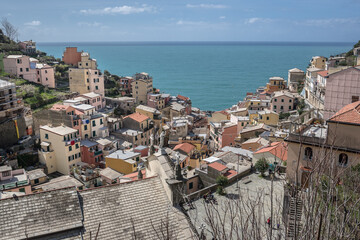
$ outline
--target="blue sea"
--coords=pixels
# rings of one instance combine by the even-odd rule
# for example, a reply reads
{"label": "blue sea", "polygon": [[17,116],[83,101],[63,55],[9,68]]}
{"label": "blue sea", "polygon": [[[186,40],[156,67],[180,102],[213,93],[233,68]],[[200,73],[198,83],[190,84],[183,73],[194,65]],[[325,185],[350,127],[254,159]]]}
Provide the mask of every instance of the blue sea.
{"label": "blue sea", "polygon": [[147,72],[154,78],[154,87],[158,88],[163,92],[175,95],[180,94],[191,98],[194,106],[204,110],[220,110],[228,108],[244,98],[247,92],[253,92],[260,86],[265,86],[271,76],[279,76],[287,79],[288,70],[295,67],[305,70],[312,56],[320,55],[326,57],[346,52],[351,49],[354,43],[318,43],[254,42],[112,42],[80,43],[72,42],[70,43],[37,43],[38,49],[59,58],[67,46],[72,46],[90,53],[91,57],[97,59],[98,65],[101,70],[107,70],[114,74],[125,76],[131,76],[137,72]]}

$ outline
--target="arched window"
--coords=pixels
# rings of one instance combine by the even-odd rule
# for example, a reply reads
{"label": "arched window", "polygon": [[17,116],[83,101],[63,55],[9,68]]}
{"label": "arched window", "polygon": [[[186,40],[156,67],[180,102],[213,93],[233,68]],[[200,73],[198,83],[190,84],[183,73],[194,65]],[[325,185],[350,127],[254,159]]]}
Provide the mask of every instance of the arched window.
{"label": "arched window", "polygon": [[344,153],[341,153],[339,156],[339,165],[343,167],[347,166],[348,162],[348,155]]}
{"label": "arched window", "polygon": [[312,148],[308,147],[305,148],[304,156],[304,160],[312,160],[313,154]]}

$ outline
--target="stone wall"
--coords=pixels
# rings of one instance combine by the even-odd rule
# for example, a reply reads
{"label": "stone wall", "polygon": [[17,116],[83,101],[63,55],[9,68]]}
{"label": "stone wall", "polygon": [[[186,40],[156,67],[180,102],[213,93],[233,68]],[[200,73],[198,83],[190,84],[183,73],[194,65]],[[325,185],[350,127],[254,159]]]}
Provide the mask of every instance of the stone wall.
{"label": "stone wall", "polygon": [[71,116],[67,115],[65,111],[55,111],[47,109],[45,109],[33,114],[34,124],[34,128],[35,134],[39,134],[39,127],[43,125],[51,124],[54,127],[59,126],[62,124],[66,125],[64,126],[72,127],[72,123]]}
{"label": "stone wall", "polygon": [[[0,148],[4,148],[5,149],[12,146],[13,145],[18,141],[17,133],[15,125],[15,123],[13,120],[9,120],[0,124],[0,131],[1,135],[0,140]],[[19,133],[19,137],[26,135],[26,125],[24,117],[19,117],[18,119],[17,117],[17,122]]]}

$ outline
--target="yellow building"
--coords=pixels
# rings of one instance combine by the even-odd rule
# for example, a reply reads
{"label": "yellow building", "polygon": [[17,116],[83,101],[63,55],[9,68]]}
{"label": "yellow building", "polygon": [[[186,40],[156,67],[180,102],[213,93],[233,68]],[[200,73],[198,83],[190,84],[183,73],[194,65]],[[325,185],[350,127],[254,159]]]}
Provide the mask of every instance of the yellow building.
{"label": "yellow building", "polygon": [[269,84],[268,82],[266,86],[266,90],[269,94],[270,93],[277,91],[284,90],[286,87],[286,83],[284,79],[280,77],[272,77],[269,80]]}
{"label": "yellow building", "polygon": [[145,104],[146,106],[147,102],[147,94],[153,92],[153,81],[152,77],[147,74],[149,73],[137,73],[135,76],[135,81],[132,82],[132,97],[135,98],[136,103]]}
{"label": "yellow building", "polygon": [[99,69],[97,69],[97,65],[96,60],[90,58],[89,54],[84,51],[81,55],[81,60],[78,64],[78,68],[69,68],[69,86],[71,92],[77,92],[81,94],[89,93],[90,92],[94,92],[99,94],[104,97],[104,78]]}
{"label": "yellow building", "polygon": [[317,56],[313,57],[310,61],[311,67],[315,68],[319,68],[325,70],[326,68],[326,61],[327,59],[325,57],[321,56]]}
{"label": "yellow building", "polygon": [[279,120],[279,114],[273,111],[267,109],[262,111],[257,112],[257,116],[254,120],[256,124],[264,123],[264,124],[272,126],[276,126],[278,124]]}
{"label": "yellow building", "polygon": [[70,172],[70,167],[76,163],[81,162],[80,143],[80,139],[79,135],[78,130],[64,126],[53,127],[47,126],[40,126],[40,132],[41,148],[38,153],[40,162],[46,165],[47,173],[52,173],[57,171],[67,176]]}
{"label": "yellow building", "polygon": [[106,167],[109,167],[114,170],[124,174],[129,174],[134,172],[137,171],[137,166],[139,162],[140,158],[140,153],[138,153],[131,151],[119,150],[115,152],[114,152],[109,155],[105,157],[106,163]]}

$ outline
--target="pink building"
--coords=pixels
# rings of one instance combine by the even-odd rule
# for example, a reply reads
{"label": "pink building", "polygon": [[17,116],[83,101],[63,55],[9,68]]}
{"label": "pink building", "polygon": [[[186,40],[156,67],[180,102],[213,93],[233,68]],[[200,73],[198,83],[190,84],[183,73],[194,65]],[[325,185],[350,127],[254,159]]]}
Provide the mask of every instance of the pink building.
{"label": "pink building", "polygon": [[164,108],[165,106],[165,101],[161,96],[161,94],[156,94],[148,93],[147,98],[147,106],[160,110]]}
{"label": "pink building", "polygon": [[231,122],[237,125],[237,134],[239,134],[244,127],[251,122],[250,121],[250,120],[248,116],[236,116],[231,114],[230,119]]}
{"label": "pink building", "polygon": [[85,93],[80,95],[80,97],[87,99],[87,100],[85,104],[88,104],[95,107],[96,111],[97,110],[101,109],[105,107],[105,100],[102,95],[92,92],[88,92],[90,93]]}
{"label": "pink building", "polygon": [[99,147],[99,143],[85,139],[86,140],[82,140],[80,144],[81,154],[81,161],[87,163],[91,165],[96,165],[94,166],[99,167],[103,168],[105,166],[104,161],[103,153],[101,148]]}
{"label": "pink building", "polygon": [[134,80],[134,78],[132,77],[126,76],[128,77],[124,77],[120,79],[120,86],[121,84],[126,93],[128,93],[128,94],[132,92],[132,83]]}
{"label": "pink building", "polygon": [[235,139],[237,136],[237,129],[238,125],[233,123],[228,123],[223,126],[221,131],[219,132],[218,137],[218,146],[220,149],[226,146],[235,146]]}
{"label": "pink building", "polygon": [[287,91],[276,91],[278,92],[274,92],[272,95],[270,106],[270,110],[275,112],[278,113],[286,113],[290,111],[293,111],[295,107],[294,102],[295,104],[295,98],[293,94]]}
{"label": "pink building", "polygon": [[54,68],[46,64],[39,63],[37,59],[33,58],[23,55],[9,55],[3,59],[4,67],[4,71],[11,74],[29,81],[53,88],[55,88],[55,81]]}
{"label": "pink building", "polygon": [[37,63],[36,66],[37,76],[36,83],[40,84],[44,86],[48,86],[50,88],[55,88],[55,79],[54,68],[46,64],[41,63]]}
{"label": "pink building", "polygon": [[359,101],[360,95],[360,66],[349,68],[330,74],[326,77],[326,85],[324,105],[324,119],[327,119],[346,105],[354,102]]}
{"label": "pink building", "polygon": [[1,166],[0,169],[0,191],[5,192],[21,192],[27,194],[31,194],[32,192],[30,182],[26,173],[24,169],[20,169],[14,170],[9,166]]}

